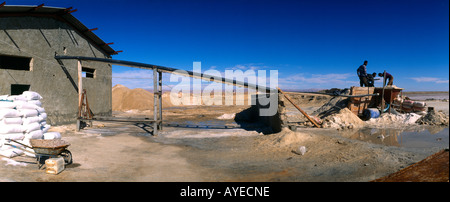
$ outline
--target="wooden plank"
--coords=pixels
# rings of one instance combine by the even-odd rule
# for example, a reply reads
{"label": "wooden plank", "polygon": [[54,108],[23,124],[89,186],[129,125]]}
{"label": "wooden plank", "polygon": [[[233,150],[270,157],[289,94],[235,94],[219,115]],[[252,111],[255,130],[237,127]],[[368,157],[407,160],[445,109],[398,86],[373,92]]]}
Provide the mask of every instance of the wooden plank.
{"label": "wooden plank", "polygon": [[82,98],[82,67],[81,60],[77,60],[78,72],[78,96],[79,100],[78,105],[78,111],[77,124],[76,131],[80,131],[81,127],[81,116]]}
{"label": "wooden plank", "polygon": [[82,83],[82,65],[81,60],[78,60],[78,95],[79,99],[78,106],[78,117],[81,117],[82,98],[82,91],[83,93],[82,88],[83,90]]}
{"label": "wooden plank", "polygon": [[[348,107],[355,115],[361,115],[365,109],[367,109],[371,101],[372,97],[373,96],[367,96],[363,97],[354,97],[350,98],[349,102]],[[360,95],[373,94],[375,90],[375,87],[357,87],[353,86],[355,87],[351,87],[350,95]]]}

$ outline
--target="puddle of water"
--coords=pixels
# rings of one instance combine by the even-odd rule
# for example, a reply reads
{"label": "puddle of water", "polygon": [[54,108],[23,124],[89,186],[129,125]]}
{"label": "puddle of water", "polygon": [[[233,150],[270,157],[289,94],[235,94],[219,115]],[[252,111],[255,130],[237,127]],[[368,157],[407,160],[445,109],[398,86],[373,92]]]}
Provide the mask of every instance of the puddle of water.
{"label": "puddle of water", "polygon": [[352,139],[356,139],[382,145],[393,146],[415,148],[427,148],[436,147],[449,148],[449,127],[435,126],[422,126],[417,128],[409,129],[383,128],[365,128],[358,131],[354,133],[347,133],[342,135]]}

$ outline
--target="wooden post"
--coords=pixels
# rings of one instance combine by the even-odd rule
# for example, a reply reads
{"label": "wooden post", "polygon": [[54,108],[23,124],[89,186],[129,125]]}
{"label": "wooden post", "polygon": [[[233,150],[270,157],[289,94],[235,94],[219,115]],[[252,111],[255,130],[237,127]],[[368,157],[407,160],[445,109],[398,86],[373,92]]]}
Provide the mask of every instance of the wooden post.
{"label": "wooden post", "polygon": [[160,70],[158,73],[159,79],[158,77],[158,82],[159,88],[158,86],[159,98],[159,121],[160,121],[158,125],[159,125],[159,129],[162,130],[162,73]]}
{"label": "wooden post", "polygon": [[392,93],[393,89],[391,89],[390,92],[389,108],[389,115],[391,113],[392,103],[393,98],[392,97]]}
{"label": "wooden post", "polygon": [[81,117],[82,99],[82,65],[81,60],[78,60],[78,99],[79,97],[78,102],[79,100],[78,104],[77,125],[77,130],[78,132],[81,128]]}
{"label": "wooden post", "polygon": [[158,109],[157,104],[158,106],[158,99],[157,101],[158,96],[157,94],[158,88],[157,73],[157,69],[154,65],[153,72],[153,83],[154,101],[154,119],[153,130],[153,134],[155,137],[158,133],[158,128],[157,130],[158,124],[158,117],[157,119],[158,113]]}
{"label": "wooden post", "polygon": [[383,113],[385,104],[384,97],[384,93],[386,81],[385,78],[386,71],[384,71],[383,76],[383,86],[382,90],[381,103],[381,114]]}

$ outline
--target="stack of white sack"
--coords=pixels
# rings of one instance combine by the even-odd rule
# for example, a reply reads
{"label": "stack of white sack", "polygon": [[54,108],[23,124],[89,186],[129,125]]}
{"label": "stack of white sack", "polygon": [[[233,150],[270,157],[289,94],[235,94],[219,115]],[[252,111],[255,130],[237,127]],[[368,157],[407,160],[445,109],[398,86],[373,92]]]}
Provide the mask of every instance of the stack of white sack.
{"label": "stack of white sack", "polygon": [[11,158],[20,155],[24,153],[30,156],[34,156],[34,154],[21,150],[22,149],[33,151],[31,149],[27,148],[22,145],[9,141],[9,139],[14,140],[23,144],[30,146],[30,139],[61,139],[61,134],[53,132],[48,132],[50,125],[46,123],[47,116],[41,102],[42,97],[38,93],[30,91],[26,91],[22,93],[24,94],[11,96],[6,95],[0,96],[0,155]]}

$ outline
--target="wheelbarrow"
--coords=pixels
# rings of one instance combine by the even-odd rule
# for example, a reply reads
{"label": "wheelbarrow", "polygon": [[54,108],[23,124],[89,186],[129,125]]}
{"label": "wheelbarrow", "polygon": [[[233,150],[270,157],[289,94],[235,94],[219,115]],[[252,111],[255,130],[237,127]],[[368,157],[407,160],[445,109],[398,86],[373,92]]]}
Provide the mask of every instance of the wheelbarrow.
{"label": "wheelbarrow", "polygon": [[62,157],[66,165],[72,164],[72,154],[67,148],[71,144],[61,139],[54,139],[50,140],[42,139],[30,139],[31,147],[22,143],[16,141],[14,140],[8,139],[6,140],[11,141],[26,147],[34,150],[34,152],[15,146],[11,144],[5,143],[6,144],[22,150],[28,152],[35,154],[39,169],[45,164],[45,160],[51,158]]}

